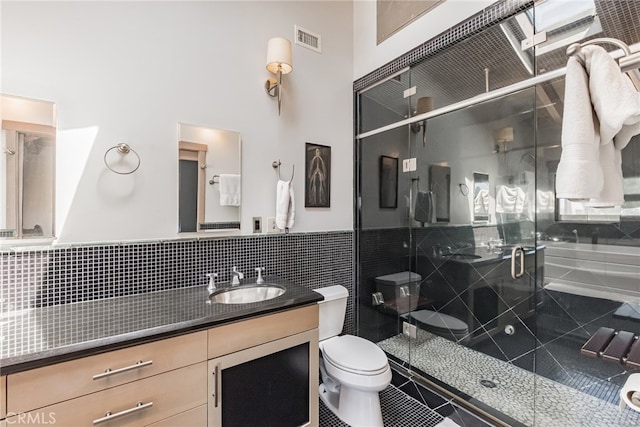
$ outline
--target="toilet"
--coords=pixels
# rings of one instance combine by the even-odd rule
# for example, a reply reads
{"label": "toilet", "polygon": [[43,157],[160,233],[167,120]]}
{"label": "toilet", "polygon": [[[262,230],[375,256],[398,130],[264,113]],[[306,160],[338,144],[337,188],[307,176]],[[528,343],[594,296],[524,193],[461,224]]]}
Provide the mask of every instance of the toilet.
{"label": "toilet", "polygon": [[392,374],[385,352],[374,343],[363,338],[351,335],[339,335],[343,329],[348,293],[345,287],[338,285],[314,290],[324,296],[324,300],[319,302],[319,347],[321,352],[320,367],[322,382],[319,388],[320,397],[327,407],[344,422],[354,427],[360,426],[383,427],[379,393],[391,383]]}
{"label": "toilet", "polygon": [[468,325],[460,319],[447,314],[424,309],[409,313],[409,318],[413,320],[420,329],[424,330],[448,339],[452,341],[464,344],[470,340]]}

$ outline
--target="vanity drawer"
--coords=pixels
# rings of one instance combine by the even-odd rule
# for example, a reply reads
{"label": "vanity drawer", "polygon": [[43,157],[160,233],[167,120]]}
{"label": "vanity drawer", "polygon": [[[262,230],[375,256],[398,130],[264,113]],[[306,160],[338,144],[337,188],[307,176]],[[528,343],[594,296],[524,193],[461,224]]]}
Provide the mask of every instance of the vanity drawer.
{"label": "vanity drawer", "polygon": [[14,416],[7,419],[8,424],[14,422],[22,426],[50,424],[64,426],[82,426],[139,427],[157,422],[205,404],[207,400],[207,362],[200,363],[161,374],[123,385]]}
{"label": "vanity drawer", "polygon": [[318,324],[318,304],[287,311],[246,320],[210,329],[208,339],[208,357],[213,358],[228,354],[251,347],[317,328]]}
{"label": "vanity drawer", "polygon": [[155,423],[150,424],[146,427],[174,427],[178,426],[183,427],[203,427],[207,425],[207,405],[202,405],[195,408]]}
{"label": "vanity drawer", "polygon": [[9,375],[7,379],[7,411],[14,413],[24,412],[95,392],[203,361],[207,360],[207,340],[206,331],[202,331],[88,357],[47,366]]}

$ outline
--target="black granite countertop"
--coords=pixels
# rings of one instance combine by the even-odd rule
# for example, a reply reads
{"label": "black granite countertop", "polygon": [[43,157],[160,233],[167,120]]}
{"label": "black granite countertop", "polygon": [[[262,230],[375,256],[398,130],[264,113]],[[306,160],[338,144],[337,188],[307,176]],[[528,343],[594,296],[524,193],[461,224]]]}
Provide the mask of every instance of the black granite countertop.
{"label": "black granite countertop", "polygon": [[[476,247],[451,251],[447,252],[433,259],[438,259],[442,262],[446,261],[451,262],[455,262],[469,264],[479,264],[500,262],[512,258],[512,250],[517,245],[502,245],[489,249],[486,247]],[[521,245],[525,255],[529,255],[545,249],[544,245],[531,246]]]}
{"label": "black granite countertop", "polygon": [[[266,277],[266,281],[284,286],[287,290],[283,295],[267,301],[247,304],[210,304],[206,286],[189,287],[163,291],[24,310],[16,313],[2,313],[0,320],[0,370],[2,375],[73,359],[208,328],[219,325],[318,302],[324,297],[310,289],[275,277]],[[226,283],[218,287],[230,286]]]}

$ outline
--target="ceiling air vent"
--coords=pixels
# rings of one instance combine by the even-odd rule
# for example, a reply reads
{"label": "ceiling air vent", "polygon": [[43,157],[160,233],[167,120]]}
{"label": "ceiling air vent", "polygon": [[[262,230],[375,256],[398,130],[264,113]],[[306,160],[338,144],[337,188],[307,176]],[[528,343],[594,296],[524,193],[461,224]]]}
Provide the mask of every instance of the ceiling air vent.
{"label": "ceiling air vent", "polygon": [[299,45],[317,52],[321,54],[321,36],[296,25],[295,28],[295,44]]}

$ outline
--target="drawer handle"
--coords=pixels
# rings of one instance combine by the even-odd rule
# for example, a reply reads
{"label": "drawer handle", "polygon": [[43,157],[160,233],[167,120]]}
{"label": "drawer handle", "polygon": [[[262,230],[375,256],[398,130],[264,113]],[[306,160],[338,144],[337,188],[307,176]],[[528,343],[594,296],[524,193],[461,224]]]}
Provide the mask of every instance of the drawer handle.
{"label": "drawer handle", "polygon": [[107,412],[104,417],[99,418],[94,420],[93,423],[95,425],[102,423],[139,411],[153,406],[153,402],[144,403],[138,402],[135,407],[128,409],[115,413]]}
{"label": "drawer handle", "polygon": [[97,374],[93,376],[93,380],[97,380],[103,378],[113,375],[129,371],[135,369],[147,366],[152,365],[153,361],[149,360],[147,361],[139,361],[132,365],[125,367],[113,370],[108,367],[103,373]]}

